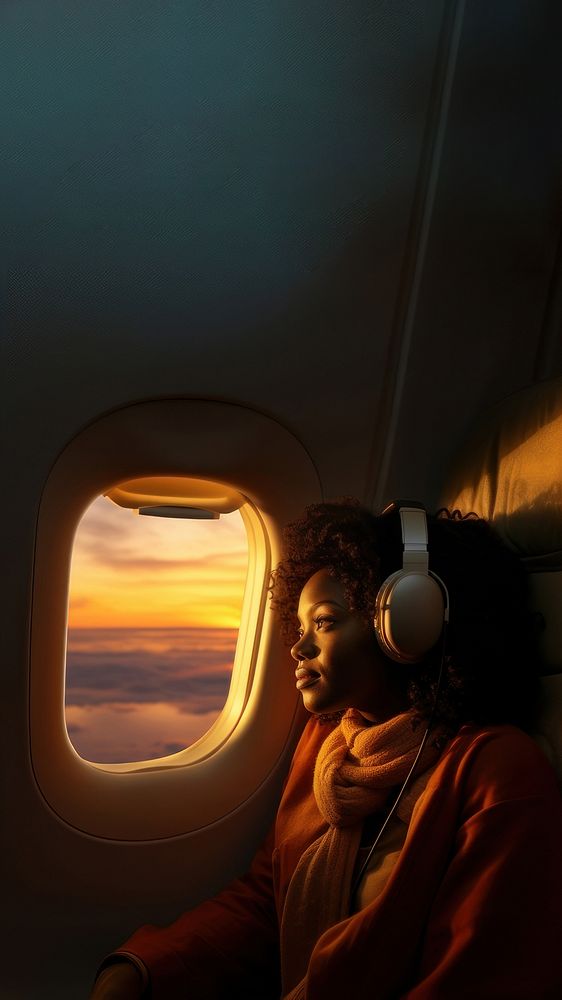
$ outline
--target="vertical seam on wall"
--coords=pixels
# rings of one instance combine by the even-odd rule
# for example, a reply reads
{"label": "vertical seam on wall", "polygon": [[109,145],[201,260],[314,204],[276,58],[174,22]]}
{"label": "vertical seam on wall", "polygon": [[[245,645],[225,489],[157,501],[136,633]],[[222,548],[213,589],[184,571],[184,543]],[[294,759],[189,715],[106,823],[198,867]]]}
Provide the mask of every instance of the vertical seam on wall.
{"label": "vertical seam on wall", "polygon": [[552,273],[547,292],[545,307],[538,345],[535,357],[533,380],[540,381],[548,378],[554,374],[553,369],[555,354],[555,349],[562,333],[562,231],[561,229],[553,264]]}
{"label": "vertical seam on wall", "polygon": [[372,436],[373,443],[366,475],[365,502],[376,509],[382,505],[389,467],[394,445],[410,350],[414,323],[439,173],[453,82],[456,67],[466,0],[457,0],[453,5],[445,0],[443,19],[438,43],[424,136],[407,239],[391,333],[381,402],[377,409]]}

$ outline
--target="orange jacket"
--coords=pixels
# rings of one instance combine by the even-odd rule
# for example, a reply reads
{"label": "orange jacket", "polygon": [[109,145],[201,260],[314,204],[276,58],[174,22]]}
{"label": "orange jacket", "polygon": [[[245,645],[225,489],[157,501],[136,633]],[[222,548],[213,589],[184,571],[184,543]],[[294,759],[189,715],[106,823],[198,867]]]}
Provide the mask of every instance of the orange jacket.
{"label": "orange jacket", "polygon": [[[551,767],[531,738],[512,726],[464,726],[443,752],[410,825],[405,843],[385,889],[370,905],[324,932],[312,953],[307,976],[306,1000],[449,1000],[465,998],[484,1000],[558,1000],[562,995],[562,805]],[[142,927],[121,949],[139,956],[150,970],[153,1000],[201,996],[218,999],[238,995],[263,999],[279,997],[278,958],[278,924],[289,880],[303,851],[325,828],[312,792],[313,766],[320,744],[332,727],[310,719],[295,753],[274,828],[258,852],[249,872],[212,900],[187,913],[167,928]]]}

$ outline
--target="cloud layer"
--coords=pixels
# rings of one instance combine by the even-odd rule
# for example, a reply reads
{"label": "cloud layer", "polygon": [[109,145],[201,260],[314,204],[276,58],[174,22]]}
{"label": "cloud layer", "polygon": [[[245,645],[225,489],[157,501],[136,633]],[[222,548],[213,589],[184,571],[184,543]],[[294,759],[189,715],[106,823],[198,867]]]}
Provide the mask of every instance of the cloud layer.
{"label": "cloud layer", "polygon": [[78,753],[87,760],[102,763],[121,763],[153,759],[175,753],[190,745],[206,732],[216,719],[217,713],[198,714],[180,713],[173,706],[148,703],[144,705],[106,705],[82,707],[72,706],[67,707],[67,727],[70,739]]}
{"label": "cloud layer", "polygon": [[88,760],[118,762],[146,759],[174,752],[190,744],[208,729],[223,707],[228,693],[237,635],[235,630],[211,629],[95,629],[69,631],[67,657],[66,712],[69,735],[77,751]]}

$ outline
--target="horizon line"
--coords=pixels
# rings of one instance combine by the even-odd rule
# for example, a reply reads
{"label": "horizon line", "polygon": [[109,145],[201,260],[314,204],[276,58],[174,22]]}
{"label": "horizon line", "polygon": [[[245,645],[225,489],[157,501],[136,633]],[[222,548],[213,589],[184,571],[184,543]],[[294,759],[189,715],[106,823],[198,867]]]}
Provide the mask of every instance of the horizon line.
{"label": "horizon line", "polygon": [[190,629],[194,630],[199,629],[212,629],[218,631],[239,631],[239,627],[227,626],[204,625],[152,626],[139,625],[133,626],[72,626],[68,625],[66,631],[93,631],[97,630],[112,631],[134,630],[151,631],[164,631],[183,630]]}

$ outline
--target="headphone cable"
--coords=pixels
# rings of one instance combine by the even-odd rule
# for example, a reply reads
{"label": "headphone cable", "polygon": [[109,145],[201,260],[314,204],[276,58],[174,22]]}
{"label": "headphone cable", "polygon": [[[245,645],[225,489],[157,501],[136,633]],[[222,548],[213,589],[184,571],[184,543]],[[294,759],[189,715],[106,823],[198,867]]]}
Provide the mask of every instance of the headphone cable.
{"label": "headphone cable", "polygon": [[369,864],[371,858],[390,820],[394,814],[413,776],[426,744],[435,719],[436,711],[442,683],[445,658],[445,641],[446,625],[442,633],[442,644],[440,665],[434,701],[426,729],[423,736],[415,758],[405,779],[366,857],[363,862],[351,888],[351,901],[353,899]]}

